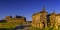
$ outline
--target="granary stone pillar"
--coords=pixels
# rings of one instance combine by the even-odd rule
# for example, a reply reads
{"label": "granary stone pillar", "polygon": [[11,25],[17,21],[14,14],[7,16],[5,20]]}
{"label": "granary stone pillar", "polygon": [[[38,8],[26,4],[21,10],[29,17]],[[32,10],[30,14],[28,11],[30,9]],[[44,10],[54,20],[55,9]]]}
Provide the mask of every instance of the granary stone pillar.
{"label": "granary stone pillar", "polygon": [[57,24],[56,22],[54,27],[57,29],[58,29],[58,22]]}
{"label": "granary stone pillar", "polygon": [[51,24],[50,27],[51,29],[53,27],[53,23],[49,23]]}
{"label": "granary stone pillar", "polygon": [[41,24],[40,22],[39,27],[41,30],[44,26],[44,24],[42,23]]}
{"label": "granary stone pillar", "polygon": [[39,22],[37,25],[37,28],[39,28]]}
{"label": "granary stone pillar", "polygon": [[47,23],[45,23],[45,28],[47,28]]}

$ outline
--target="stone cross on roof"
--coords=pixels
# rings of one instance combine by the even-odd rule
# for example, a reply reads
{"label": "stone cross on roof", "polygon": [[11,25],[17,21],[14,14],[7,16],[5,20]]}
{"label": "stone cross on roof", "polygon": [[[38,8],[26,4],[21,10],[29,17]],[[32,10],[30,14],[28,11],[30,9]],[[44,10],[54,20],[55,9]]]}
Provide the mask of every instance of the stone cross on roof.
{"label": "stone cross on roof", "polygon": [[55,14],[55,10],[53,10],[52,14]]}
{"label": "stone cross on roof", "polygon": [[45,8],[45,5],[42,9],[42,11],[43,11],[47,10]]}

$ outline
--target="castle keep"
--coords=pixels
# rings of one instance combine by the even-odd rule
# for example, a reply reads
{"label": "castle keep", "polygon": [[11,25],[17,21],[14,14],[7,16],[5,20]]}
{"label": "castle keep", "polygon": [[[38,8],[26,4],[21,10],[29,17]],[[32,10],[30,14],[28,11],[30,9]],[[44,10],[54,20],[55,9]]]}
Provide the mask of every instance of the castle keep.
{"label": "castle keep", "polygon": [[46,13],[46,9],[44,7],[41,12],[38,12],[32,15],[32,26],[37,28],[41,28],[39,29],[50,27],[50,28],[55,27],[57,30],[58,28],[58,27],[60,24],[60,14],[55,14],[55,12],[53,12],[50,14],[49,15],[47,11]]}

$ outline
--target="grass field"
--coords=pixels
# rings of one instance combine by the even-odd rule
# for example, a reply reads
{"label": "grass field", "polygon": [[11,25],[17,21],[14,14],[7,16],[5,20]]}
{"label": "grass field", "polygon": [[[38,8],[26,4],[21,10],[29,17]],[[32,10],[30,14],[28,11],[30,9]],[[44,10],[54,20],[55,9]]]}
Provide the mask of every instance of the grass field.
{"label": "grass field", "polygon": [[41,29],[33,27],[30,28],[33,30],[60,30],[60,26],[58,29],[53,28],[55,27],[51,28],[45,28]]}
{"label": "grass field", "polygon": [[19,24],[15,23],[1,23],[3,24],[0,23],[1,24],[0,27],[1,28],[13,28],[17,26]]}

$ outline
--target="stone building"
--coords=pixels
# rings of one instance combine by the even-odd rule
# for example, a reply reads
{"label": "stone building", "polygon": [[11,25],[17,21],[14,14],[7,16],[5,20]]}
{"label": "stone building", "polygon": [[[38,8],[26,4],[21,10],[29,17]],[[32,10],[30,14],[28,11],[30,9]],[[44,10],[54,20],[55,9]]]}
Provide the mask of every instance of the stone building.
{"label": "stone building", "polygon": [[47,27],[47,16],[46,18],[47,14],[47,11],[46,13],[45,8],[43,8],[42,11],[32,15],[32,26],[35,27],[40,28]]}
{"label": "stone building", "polygon": [[58,21],[57,21],[55,12],[54,12],[50,14],[50,27],[56,27],[54,28],[58,29]]}
{"label": "stone building", "polygon": [[57,13],[56,18],[58,22],[58,25],[60,25],[60,14],[58,14]]}
{"label": "stone building", "polygon": [[32,15],[32,26],[34,27],[41,28],[52,27],[50,28],[55,27],[57,30],[58,28],[58,27],[60,24],[60,15],[59,14],[55,14],[55,12],[53,12],[50,14],[47,13],[45,8],[43,8],[41,12],[36,13]]}
{"label": "stone building", "polygon": [[25,24],[26,22],[26,18],[22,16],[17,16],[13,17],[11,16],[7,16],[2,20],[5,21],[3,20],[7,21],[3,24],[4,23],[0,23],[0,28],[7,28],[5,27],[9,28],[7,27],[11,28],[16,27],[14,26]]}
{"label": "stone building", "polygon": [[9,22],[13,23],[11,22],[19,24],[17,23],[21,24],[19,23],[23,24],[25,21],[26,23],[26,18],[22,16],[16,16],[14,17],[10,16],[6,16],[5,21],[6,19],[8,23]]}

